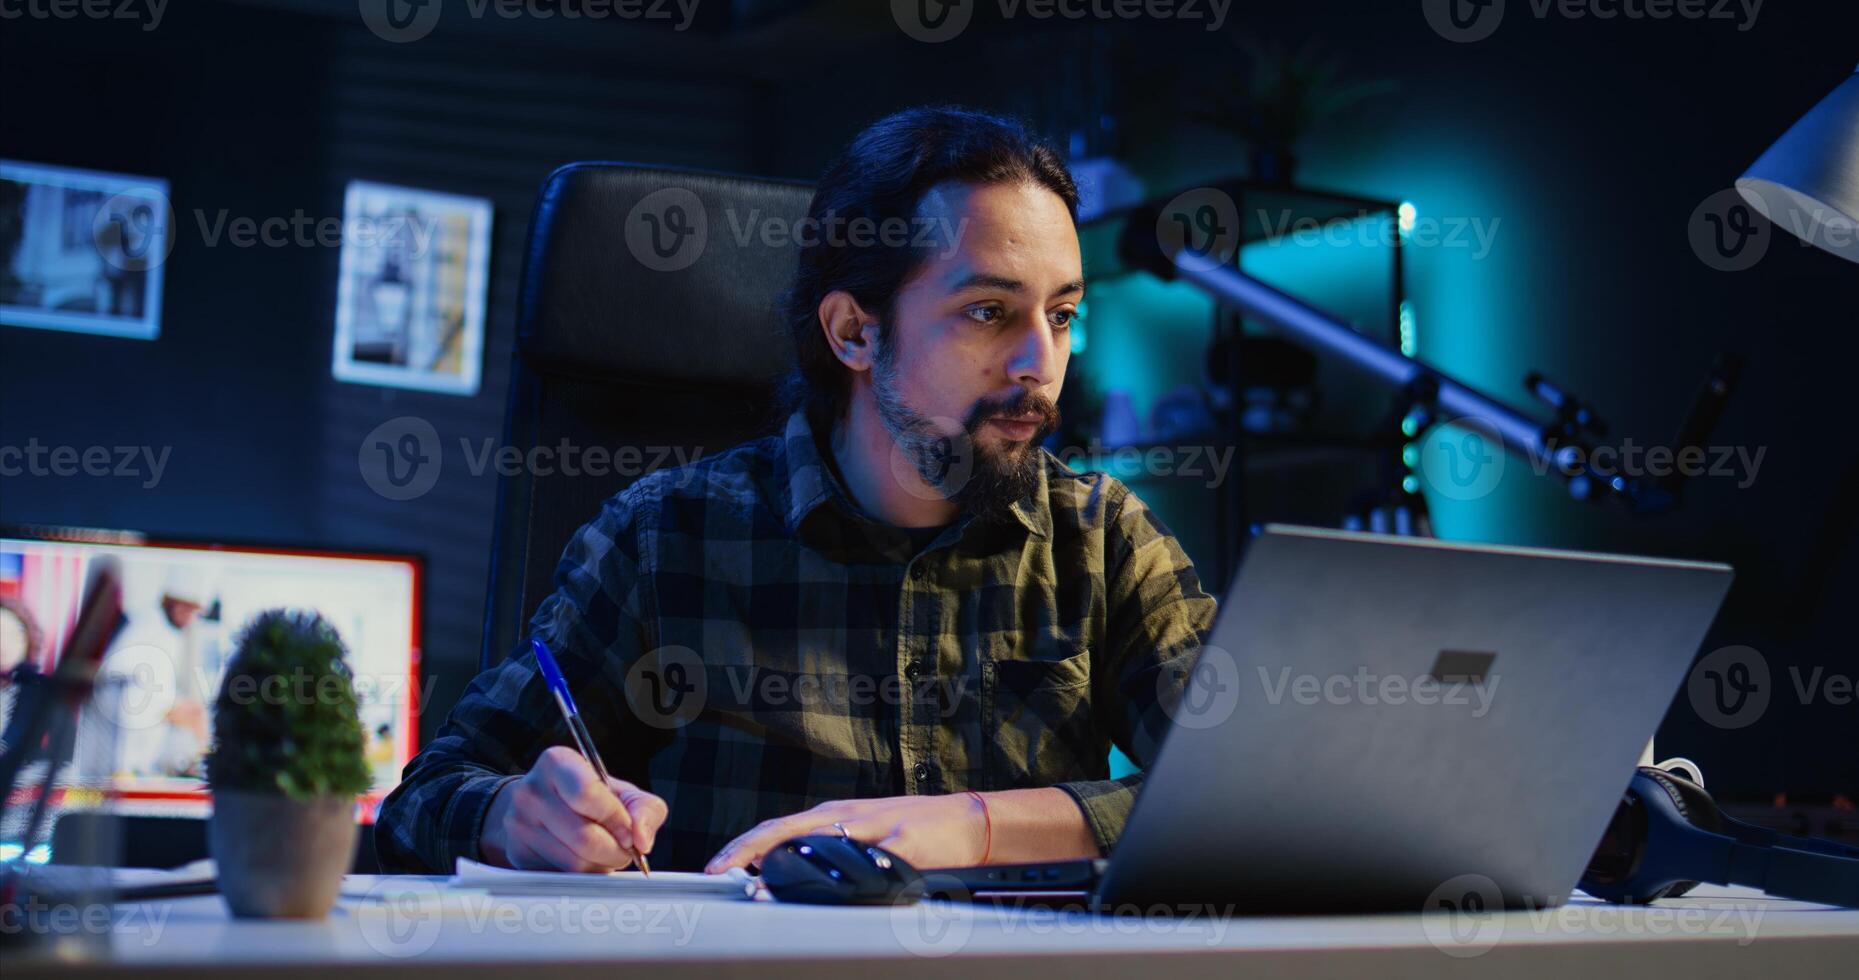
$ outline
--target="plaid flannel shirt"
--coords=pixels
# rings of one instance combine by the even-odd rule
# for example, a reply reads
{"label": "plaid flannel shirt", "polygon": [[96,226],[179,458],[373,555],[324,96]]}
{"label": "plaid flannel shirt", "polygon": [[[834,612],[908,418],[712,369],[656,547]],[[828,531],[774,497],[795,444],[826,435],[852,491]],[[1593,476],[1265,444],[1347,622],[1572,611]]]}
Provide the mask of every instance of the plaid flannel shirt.
{"label": "plaid flannel shirt", "polygon": [[[861,514],[824,460],[805,414],[797,411],[783,432],[643,479],[613,497],[571,540],[529,629],[554,651],[609,770],[665,798],[671,810],[651,856],[656,868],[697,870],[728,841],[762,821],[836,799],[1058,786],[1075,798],[1103,853],[1118,839],[1144,777],[1109,778],[1107,751],[1113,742],[1143,767],[1151,762],[1216,609],[1176,539],[1127,487],[1105,474],[1074,472],[1045,451],[1038,491],[1012,506],[1012,520],[958,519],[918,552],[909,534]],[[481,825],[493,795],[553,745],[573,743],[526,644],[472,681],[435,739],[414,758],[379,813],[376,845],[385,868],[449,873],[457,857],[478,859]]]}

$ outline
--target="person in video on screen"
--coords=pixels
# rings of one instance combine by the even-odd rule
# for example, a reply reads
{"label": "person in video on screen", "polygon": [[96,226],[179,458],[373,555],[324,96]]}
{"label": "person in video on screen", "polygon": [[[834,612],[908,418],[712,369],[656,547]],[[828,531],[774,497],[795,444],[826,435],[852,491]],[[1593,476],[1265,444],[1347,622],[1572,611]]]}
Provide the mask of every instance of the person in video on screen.
{"label": "person in video on screen", "polygon": [[1070,470],[1040,444],[1056,427],[1073,321],[1084,295],[1074,182],[1058,156],[1009,119],[957,108],[916,108],[887,117],[858,134],[827,169],[813,197],[785,310],[798,356],[789,415],[780,433],[642,479],[613,497],[571,540],[529,629],[559,661],[613,779],[604,786],[577,752],[527,645],[473,681],[434,740],[411,762],[379,813],[378,848],[384,867],[449,873],[458,857],[523,868],[618,869],[645,851],[655,870],[747,868],[788,837],[837,832],[889,848],[922,867],[1099,857],[1116,842],[1144,777],[1109,778],[1111,745],[1147,766],[1216,611],[1184,551],[1160,520],[1119,480]]}
{"label": "person in video on screen", "polygon": [[178,567],[167,570],[157,596],[148,607],[130,611],[124,630],[115,638],[100,667],[109,715],[120,729],[115,748],[115,775],[127,777],[199,776],[209,740],[210,677],[213,670],[214,639],[205,615],[212,602],[212,589],[206,575],[196,569]]}

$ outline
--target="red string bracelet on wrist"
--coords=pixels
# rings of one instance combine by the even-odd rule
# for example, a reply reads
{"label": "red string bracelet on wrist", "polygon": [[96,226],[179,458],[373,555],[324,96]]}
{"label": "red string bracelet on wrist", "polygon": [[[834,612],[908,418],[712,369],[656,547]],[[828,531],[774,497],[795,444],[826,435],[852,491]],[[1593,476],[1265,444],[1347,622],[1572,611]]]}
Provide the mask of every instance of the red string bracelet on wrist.
{"label": "red string bracelet on wrist", "polygon": [[984,798],[978,793],[974,791],[966,791],[967,795],[971,797],[980,805],[984,819],[985,837],[983,857],[979,863],[985,865],[991,855],[992,835],[991,817],[988,806]]}

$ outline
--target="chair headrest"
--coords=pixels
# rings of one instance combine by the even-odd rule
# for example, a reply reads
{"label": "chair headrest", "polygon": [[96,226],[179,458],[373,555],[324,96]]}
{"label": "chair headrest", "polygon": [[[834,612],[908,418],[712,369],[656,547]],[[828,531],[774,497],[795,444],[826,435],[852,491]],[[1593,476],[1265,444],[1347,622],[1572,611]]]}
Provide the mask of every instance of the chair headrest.
{"label": "chair headrest", "polygon": [[792,368],[792,343],[777,311],[796,264],[791,231],[805,214],[813,191],[808,185],[711,173],[657,169],[622,163],[590,162],[565,165],[550,175],[540,193],[529,236],[517,328],[517,347],[533,371],[594,379],[664,384],[767,385]]}

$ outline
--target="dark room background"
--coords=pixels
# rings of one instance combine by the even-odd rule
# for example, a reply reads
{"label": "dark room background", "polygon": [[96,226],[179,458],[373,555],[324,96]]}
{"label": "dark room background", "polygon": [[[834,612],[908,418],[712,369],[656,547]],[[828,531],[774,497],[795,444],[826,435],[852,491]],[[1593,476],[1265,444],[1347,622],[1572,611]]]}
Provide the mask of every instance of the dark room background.
{"label": "dark room background", "polygon": [[[1016,113],[1076,158],[1118,158],[1156,195],[1248,173],[1247,145],[1201,116],[1209,94],[1231,85],[1243,38],[1318,49],[1373,91],[1316,127],[1297,152],[1298,183],[1413,204],[1422,218],[1458,219],[1492,231],[1488,249],[1409,247],[1406,279],[1419,357],[1517,406],[1525,373],[1537,369],[1593,401],[1618,434],[1646,444],[1671,440],[1714,359],[1729,350],[1748,368],[1711,443],[1763,452],[1755,479],[1699,478],[1678,512],[1645,519],[1567,498],[1553,478],[1512,479],[1480,501],[1430,501],[1442,537],[1728,560],[1739,580],[1705,650],[1741,643],[1761,650],[1779,687],[1769,717],[1731,732],[1703,723],[1679,696],[1661,734],[1661,751],[1701,760],[1719,796],[1750,802],[1785,793],[1818,803],[1859,795],[1859,704],[1787,692],[1789,671],[1859,674],[1859,455],[1853,433],[1859,268],[1779,234],[1754,269],[1724,273],[1705,264],[1687,241],[1691,214],[1859,63],[1859,12],[1852,3],[1768,0],[1752,22],[1538,17],[1516,0],[1501,29],[1480,43],[1453,43],[1431,28],[1418,2],[1233,3],[1218,31],[1203,21],[1004,18],[988,7],[959,39],[927,45],[902,34],[885,3],[701,2],[693,25],[472,17],[461,3],[418,43],[389,43],[368,30],[352,0],[173,1],[154,30],[146,22],[20,19],[0,23],[0,157],[167,178],[177,218],[160,337],[154,343],[0,326],[0,443],[172,445],[171,463],[157,488],[109,479],[5,476],[0,523],[136,529],[163,538],[416,553],[426,559],[423,665],[437,683],[422,726],[428,737],[477,664],[497,478],[452,466],[419,502],[390,502],[365,486],[355,460],[363,435],[393,416],[421,415],[450,443],[500,435],[523,242],[536,187],[559,163],[605,158],[810,180],[841,141],[878,115],[913,103],[955,101]],[[496,204],[486,340],[479,393],[460,398],[336,382],[330,373],[337,253],[331,248],[210,245],[196,217],[340,216],[344,185],[357,178],[485,197]],[[1075,371],[1111,370],[1124,351],[1145,353],[1147,398],[1196,380],[1211,313],[1170,289],[1131,283],[1109,291]],[[1305,258],[1259,255],[1255,269],[1319,305],[1373,310],[1377,300]],[[1382,399],[1368,382],[1328,364],[1321,375],[1336,427],[1369,426]],[[1209,524],[1191,493],[1153,490],[1199,563],[1213,563]],[[1325,470],[1247,465],[1247,493],[1265,502],[1296,497]]]}

